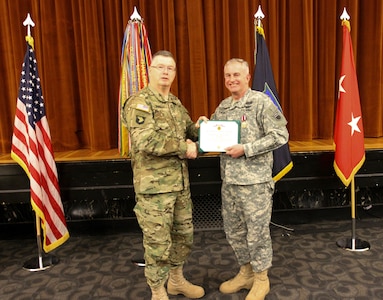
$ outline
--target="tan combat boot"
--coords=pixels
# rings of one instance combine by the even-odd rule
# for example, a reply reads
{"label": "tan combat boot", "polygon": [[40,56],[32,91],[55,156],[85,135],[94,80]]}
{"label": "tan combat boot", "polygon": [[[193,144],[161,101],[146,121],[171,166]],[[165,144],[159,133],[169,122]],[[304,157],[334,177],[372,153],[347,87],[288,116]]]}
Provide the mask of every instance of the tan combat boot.
{"label": "tan combat boot", "polygon": [[248,264],[246,264],[241,266],[238,274],[233,278],[227,281],[222,283],[219,288],[220,292],[225,294],[229,294],[237,292],[241,290],[242,289],[246,289],[250,290],[253,285],[254,279],[254,273],[250,264],[249,262]]}
{"label": "tan combat boot", "polygon": [[159,286],[154,288],[152,287],[151,286],[152,296],[151,300],[169,300],[167,293],[164,286],[162,285]]}
{"label": "tan combat boot", "polygon": [[194,285],[185,279],[183,275],[183,267],[179,267],[170,270],[169,274],[169,278],[167,286],[167,290],[170,295],[175,295],[182,294],[188,298],[195,299],[203,297],[205,293],[204,289],[200,286]]}
{"label": "tan combat boot", "polygon": [[268,271],[266,270],[258,273],[254,273],[254,282],[252,287],[249,293],[245,299],[246,300],[264,300],[265,296],[269,293],[270,289],[270,285],[269,280],[267,273]]}

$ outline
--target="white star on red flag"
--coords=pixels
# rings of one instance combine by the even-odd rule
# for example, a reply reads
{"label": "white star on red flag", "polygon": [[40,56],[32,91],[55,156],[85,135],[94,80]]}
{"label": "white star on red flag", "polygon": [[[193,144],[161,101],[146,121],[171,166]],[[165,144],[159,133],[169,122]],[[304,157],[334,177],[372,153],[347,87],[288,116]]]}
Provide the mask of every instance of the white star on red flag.
{"label": "white star on red flag", "polygon": [[339,86],[338,99],[341,91],[342,92],[346,93],[346,92],[343,86],[342,85],[344,80],[346,76],[347,75],[344,75],[340,77],[339,82]]}
{"label": "white star on red flag", "polygon": [[348,123],[347,123],[351,128],[351,136],[353,136],[355,131],[360,132],[361,132],[361,131],[358,126],[358,123],[361,117],[362,116],[359,116],[355,118],[354,117],[352,112],[351,117],[351,121]]}

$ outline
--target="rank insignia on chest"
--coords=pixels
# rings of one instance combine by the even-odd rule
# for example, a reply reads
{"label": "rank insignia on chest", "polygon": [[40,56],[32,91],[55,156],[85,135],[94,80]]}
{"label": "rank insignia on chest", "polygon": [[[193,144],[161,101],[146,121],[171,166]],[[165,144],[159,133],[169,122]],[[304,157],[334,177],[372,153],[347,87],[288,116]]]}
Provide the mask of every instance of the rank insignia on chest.
{"label": "rank insignia on chest", "polygon": [[136,119],[136,123],[140,125],[144,123],[145,121],[145,117],[141,116],[138,116],[137,114]]}

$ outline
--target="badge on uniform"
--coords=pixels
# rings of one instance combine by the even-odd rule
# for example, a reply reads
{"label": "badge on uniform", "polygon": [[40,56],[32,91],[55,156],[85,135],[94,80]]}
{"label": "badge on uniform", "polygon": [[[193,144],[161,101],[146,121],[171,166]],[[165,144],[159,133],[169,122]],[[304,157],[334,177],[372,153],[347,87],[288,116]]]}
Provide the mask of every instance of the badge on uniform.
{"label": "badge on uniform", "polygon": [[137,115],[136,116],[136,123],[140,125],[144,123],[145,121],[145,117]]}
{"label": "badge on uniform", "polygon": [[274,115],[275,119],[280,120],[281,120],[281,116],[280,113],[277,113]]}
{"label": "badge on uniform", "polygon": [[136,105],[136,109],[146,112],[149,112],[149,106],[146,105],[141,103],[139,103]]}
{"label": "badge on uniform", "polygon": [[247,126],[247,118],[245,114],[241,117],[241,126],[242,128],[246,128]]}

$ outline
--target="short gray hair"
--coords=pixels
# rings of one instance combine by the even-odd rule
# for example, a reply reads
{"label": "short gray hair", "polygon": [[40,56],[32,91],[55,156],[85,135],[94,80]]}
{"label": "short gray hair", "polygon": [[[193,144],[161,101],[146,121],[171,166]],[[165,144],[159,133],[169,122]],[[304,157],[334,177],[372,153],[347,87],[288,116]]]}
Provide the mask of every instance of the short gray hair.
{"label": "short gray hair", "polygon": [[243,67],[247,69],[248,73],[250,71],[248,62],[243,59],[237,58],[233,58],[229,59],[225,64],[224,67],[225,67],[230,64],[234,63],[238,63],[242,65]]}

